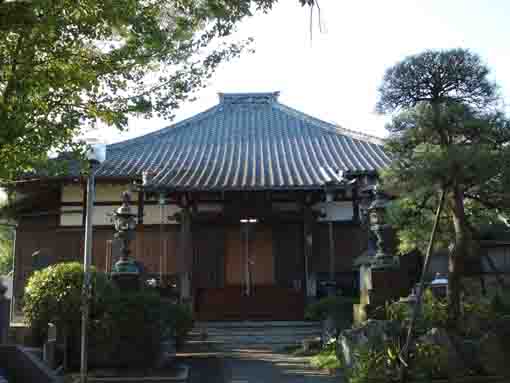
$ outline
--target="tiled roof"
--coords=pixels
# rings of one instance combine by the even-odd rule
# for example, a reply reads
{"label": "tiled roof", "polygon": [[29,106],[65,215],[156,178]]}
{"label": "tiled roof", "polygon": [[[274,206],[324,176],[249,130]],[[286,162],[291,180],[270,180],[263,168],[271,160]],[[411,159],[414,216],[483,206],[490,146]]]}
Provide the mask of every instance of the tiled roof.
{"label": "tiled roof", "polygon": [[377,171],[389,163],[389,157],[384,153],[380,140],[369,136],[349,131],[299,112],[278,102],[278,93],[237,93],[233,94],[221,94],[219,104],[191,118],[153,133],[108,146],[107,151],[107,160],[100,168],[98,176],[117,176],[139,177],[143,171],[153,171],[153,185],[167,188],[202,190],[292,189],[317,188],[338,177],[338,171],[367,172]]}

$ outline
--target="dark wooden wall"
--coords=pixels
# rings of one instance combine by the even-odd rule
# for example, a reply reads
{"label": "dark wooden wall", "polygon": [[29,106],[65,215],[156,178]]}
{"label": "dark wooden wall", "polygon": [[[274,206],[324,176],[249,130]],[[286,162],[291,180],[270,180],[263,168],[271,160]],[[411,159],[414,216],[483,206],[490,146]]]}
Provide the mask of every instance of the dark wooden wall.
{"label": "dark wooden wall", "polygon": [[284,287],[293,287],[294,281],[300,281],[304,283],[305,270],[304,261],[304,251],[303,224],[288,223],[283,225],[275,225],[273,229],[274,263],[275,267],[275,276],[277,285]]}
{"label": "dark wooden wall", "polygon": [[[367,248],[368,240],[366,231],[361,228],[358,224],[334,223],[333,228],[335,256],[335,271],[338,273],[349,272],[353,270],[353,260],[364,252]],[[327,273],[329,270],[329,253],[330,245],[328,224],[324,223],[319,223],[315,225],[313,239],[313,253],[310,262],[310,271],[318,273]]]}
{"label": "dark wooden wall", "polygon": [[[33,271],[40,267],[57,263],[74,261],[83,262],[83,248],[84,228],[65,228],[57,226],[58,215],[49,215],[38,217],[25,217],[20,220],[17,230],[15,250],[16,258],[14,288],[15,293],[16,309],[20,309],[21,300],[26,283]],[[174,274],[176,269],[175,261],[177,252],[178,234],[178,225],[167,225],[162,232],[159,226],[155,225],[138,229],[135,238],[131,245],[132,254],[135,258],[143,263],[147,272],[155,273]],[[93,235],[92,264],[100,271],[106,271],[106,262],[111,251],[114,232],[113,228],[103,227],[95,227]],[[39,259],[35,259],[34,255],[38,251],[40,255]],[[114,253],[112,262],[116,261]]]}

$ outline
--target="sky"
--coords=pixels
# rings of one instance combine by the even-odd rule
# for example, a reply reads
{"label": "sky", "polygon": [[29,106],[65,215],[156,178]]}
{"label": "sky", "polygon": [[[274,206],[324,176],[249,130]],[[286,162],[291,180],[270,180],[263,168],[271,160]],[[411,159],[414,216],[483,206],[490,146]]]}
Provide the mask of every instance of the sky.
{"label": "sky", "polygon": [[510,0],[387,0],[383,1],[363,0],[320,0],[322,32],[319,28],[317,10],[313,15],[312,37],[310,33],[310,9],[298,6],[298,0],[281,0],[269,14],[257,14],[240,23],[234,38],[254,37],[255,54],[245,53],[240,58],[222,64],[205,88],[196,94],[197,101],[186,103],[177,111],[175,121],[131,119],[128,131],[120,133],[106,128],[95,134],[102,140],[109,143],[142,135],[165,127],[217,104],[219,92],[261,92],[280,91],[280,102],[316,117],[343,127],[381,137],[387,135],[384,126],[390,117],[375,114],[377,90],[387,69],[405,57],[430,49],[467,48],[480,55],[491,70],[491,76],[500,86],[500,91],[505,102],[510,104],[510,27],[509,22]]}

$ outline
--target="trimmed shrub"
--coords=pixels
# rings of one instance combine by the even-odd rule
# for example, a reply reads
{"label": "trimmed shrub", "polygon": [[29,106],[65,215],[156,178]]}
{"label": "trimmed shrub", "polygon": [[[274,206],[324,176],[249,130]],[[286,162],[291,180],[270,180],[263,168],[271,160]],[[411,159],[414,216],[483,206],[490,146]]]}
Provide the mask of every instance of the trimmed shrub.
{"label": "trimmed shrub", "polygon": [[90,364],[94,366],[115,367],[148,366],[157,358],[164,332],[164,323],[162,319],[162,308],[160,296],[155,292],[142,290],[137,292],[123,292],[114,289],[109,295],[104,297],[101,312],[98,312],[91,324],[90,338],[91,356]]}
{"label": "trimmed shrub", "polygon": [[[173,304],[162,299],[157,291],[150,289],[144,289],[137,291],[120,291],[105,275],[92,271],[91,279],[92,289],[90,305],[89,340],[89,365],[95,367],[137,367],[148,366],[156,360],[160,350],[161,342],[175,338],[177,343],[181,343],[194,324],[191,312],[186,306]],[[79,364],[83,270],[81,264],[73,262],[54,265],[34,273],[28,282],[25,293],[24,310],[26,320],[29,325],[40,330],[44,336],[49,322],[56,324],[58,329],[64,333],[69,359],[68,364],[74,368]]]}
{"label": "trimmed shrub", "polygon": [[[68,263],[60,263],[35,272],[29,279],[25,289],[23,304],[23,313],[27,324],[45,335],[49,323],[53,323],[62,328],[74,328],[79,327],[81,316],[83,273],[83,266],[75,261]],[[104,276],[91,269],[92,296],[91,309],[93,310],[98,304],[96,297],[105,295],[105,290],[108,289],[108,282]]]}
{"label": "trimmed shrub", "polygon": [[168,339],[174,337],[177,347],[183,344],[186,337],[193,327],[193,317],[191,309],[188,306],[180,304],[176,304],[166,303],[162,310],[162,320],[164,331],[163,338]]}
{"label": "trimmed shrub", "polygon": [[332,297],[325,297],[314,303],[307,306],[305,313],[305,318],[309,320],[324,320],[327,316],[331,315],[334,321],[336,329],[340,331],[351,326],[353,321],[353,304],[359,302],[357,298],[341,296],[334,296]]}

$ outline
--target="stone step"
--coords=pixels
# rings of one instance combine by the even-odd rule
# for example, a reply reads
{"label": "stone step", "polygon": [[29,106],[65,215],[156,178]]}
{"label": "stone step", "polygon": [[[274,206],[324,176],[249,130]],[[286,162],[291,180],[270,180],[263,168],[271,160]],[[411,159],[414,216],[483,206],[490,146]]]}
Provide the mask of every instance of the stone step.
{"label": "stone step", "polygon": [[320,327],[322,322],[316,321],[195,321],[195,327],[222,328],[233,328],[237,327],[242,328],[274,328],[281,327],[286,328],[293,327],[291,328],[302,327]]}
{"label": "stone step", "polygon": [[213,346],[218,350],[227,351],[231,351],[245,349],[282,349],[286,347],[298,345],[305,339],[320,338],[321,332],[321,326],[320,322],[289,321],[231,321],[229,322],[196,322],[194,328],[191,332],[189,338],[189,343],[203,344]]}
{"label": "stone step", "polygon": [[306,330],[298,329],[272,330],[274,329],[253,331],[252,329],[240,329],[224,331],[224,330],[209,329],[205,328],[206,329],[201,329],[193,330],[189,335],[196,336],[201,336],[202,334],[206,334],[209,336],[221,336],[225,335],[234,336],[306,336],[311,334],[322,333],[320,328]]}

